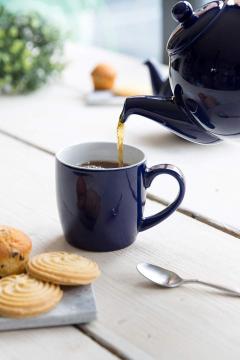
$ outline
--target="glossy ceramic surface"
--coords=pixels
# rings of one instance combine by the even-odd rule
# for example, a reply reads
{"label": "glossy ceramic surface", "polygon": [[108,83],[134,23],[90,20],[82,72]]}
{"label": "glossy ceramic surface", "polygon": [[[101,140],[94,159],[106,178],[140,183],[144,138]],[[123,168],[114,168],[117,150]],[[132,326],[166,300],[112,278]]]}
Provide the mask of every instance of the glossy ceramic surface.
{"label": "glossy ceramic surface", "polygon": [[[172,214],[182,201],[185,190],[184,180],[180,171],[172,165],[158,165],[148,169],[146,166],[144,154],[139,150],[130,146],[124,146],[124,161],[131,165],[123,168],[103,169],[90,169],[76,166],[90,160],[100,160],[117,161],[116,143],[85,143],[66,148],[59,152],[56,157],[56,178],[57,200],[59,213],[66,240],[72,245],[82,249],[93,251],[109,251],[121,249],[133,243],[139,231],[143,231],[159,223]],[[146,189],[150,186],[153,179],[159,174],[167,174],[172,176],[179,182],[179,193],[175,201],[164,210],[150,217],[144,218],[143,214],[146,197]]]}
{"label": "glossy ceramic surface", "polygon": [[[126,121],[128,116],[135,113],[148,117],[160,123],[179,135],[191,141],[206,144],[215,143],[226,138],[238,139],[240,132],[240,49],[239,45],[240,23],[240,0],[230,0],[226,1],[214,1],[194,12],[188,2],[179,2],[173,9],[173,15],[180,23],[169,39],[168,48],[170,68],[169,73],[169,79],[173,97],[166,98],[168,92],[161,93],[161,84],[155,79],[153,91],[164,96],[129,98],[126,101],[122,114],[122,121]],[[148,66],[150,70],[152,79],[157,76],[156,68],[153,64]],[[156,88],[159,83],[159,89]],[[155,68],[154,72],[151,67]]]}

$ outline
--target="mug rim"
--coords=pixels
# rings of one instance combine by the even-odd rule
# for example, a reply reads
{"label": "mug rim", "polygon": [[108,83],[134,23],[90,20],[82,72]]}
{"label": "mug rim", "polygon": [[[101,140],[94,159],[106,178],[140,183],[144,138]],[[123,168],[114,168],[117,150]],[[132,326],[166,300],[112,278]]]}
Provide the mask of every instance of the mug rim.
{"label": "mug rim", "polygon": [[66,146],[57,151],[55,155],[55,159],[61,164],[70,168],[78,170],[91,171],[89,172],[96,171],[119,171],[136,167],[146,162],[146,158],[144,152],[138,148],[134,146],[126,144],[123,145],[123,148],[133,149],[136,150],[141,153],[142,157],[142,160],[131,165],[113,168],[90,168],[73,165],[66,161],[64,161],[59,157],[67,150],[76,147],[80,145],[85,145],[94,144],[99,145],[108,144],[115,145],[117,148],[117,144],[115,142],[111,142],[97,141],[96,142],[92,141],[93,142],[82,142],[69,145]]}

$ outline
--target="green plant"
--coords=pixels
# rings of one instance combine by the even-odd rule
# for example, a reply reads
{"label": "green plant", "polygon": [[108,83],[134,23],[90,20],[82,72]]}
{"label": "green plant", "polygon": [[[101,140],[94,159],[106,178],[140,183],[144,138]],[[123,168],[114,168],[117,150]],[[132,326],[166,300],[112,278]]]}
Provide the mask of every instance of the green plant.
{"label": "green plant", "polygon": [[59,59],[62,53],[62,39],[59,31],[36,12],[32,13],[22,14],[12,13],[3,6],[0,6],[0,92],[5,93],[22,93],[31,91],[36,89],[46,82],[49,76],[60,71],[64,67]]}

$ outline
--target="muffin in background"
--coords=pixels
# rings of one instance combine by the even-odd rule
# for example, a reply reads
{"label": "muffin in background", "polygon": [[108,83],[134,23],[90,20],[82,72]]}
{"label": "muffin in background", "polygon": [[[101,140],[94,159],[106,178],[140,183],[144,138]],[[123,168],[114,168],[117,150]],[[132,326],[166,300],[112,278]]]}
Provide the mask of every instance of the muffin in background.
{"label": "muffin in background", "polygon": [[21,231],[14,228],[8,226],[0,225],[0,277],[2,277],[14,274],[19,274],[25,271],[26,264],[27,264],[32,247],[31,239]]}
{"label": "muffin in background", "polygon": [[92,78],[95,91],[96,90],[110,90],[113,88],[116,77],[116,72],[114,68],[110,65],[102,63],[103,64],[98,64],[93,70],[91,73]]}

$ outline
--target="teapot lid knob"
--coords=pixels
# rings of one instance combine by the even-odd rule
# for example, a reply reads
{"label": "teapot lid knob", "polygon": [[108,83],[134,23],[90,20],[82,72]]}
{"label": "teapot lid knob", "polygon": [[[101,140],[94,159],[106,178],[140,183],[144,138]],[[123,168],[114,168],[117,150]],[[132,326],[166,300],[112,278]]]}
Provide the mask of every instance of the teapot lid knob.
{"label": "teapot lid knob", "polygon": [[191,18],[193,14],[193,10],[192,6],[189,2],[185,1],[179,1],[172,9],[172,15],[174,19],[178,22],[182,23]]}

